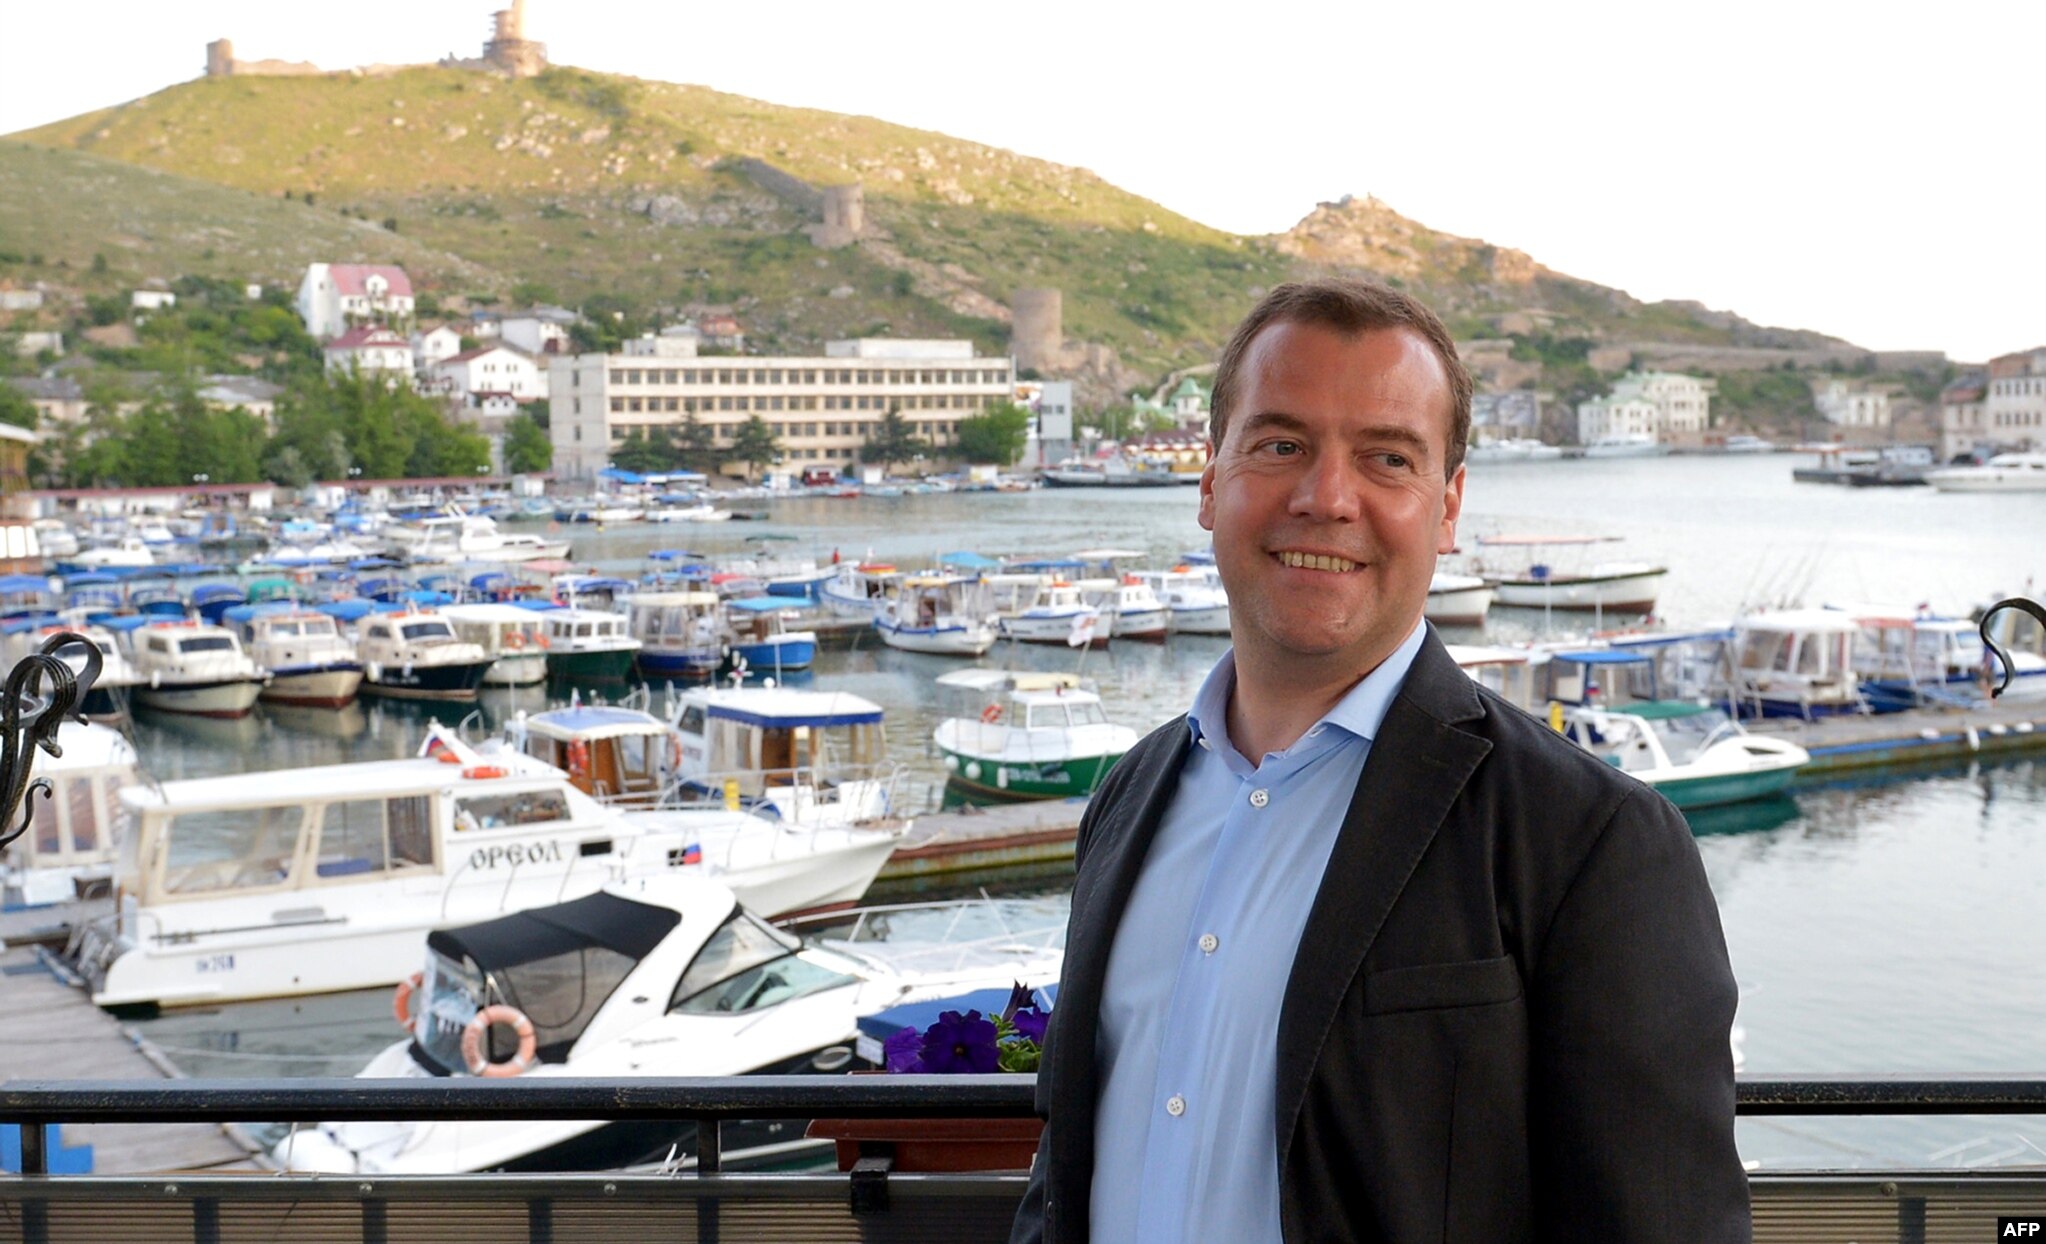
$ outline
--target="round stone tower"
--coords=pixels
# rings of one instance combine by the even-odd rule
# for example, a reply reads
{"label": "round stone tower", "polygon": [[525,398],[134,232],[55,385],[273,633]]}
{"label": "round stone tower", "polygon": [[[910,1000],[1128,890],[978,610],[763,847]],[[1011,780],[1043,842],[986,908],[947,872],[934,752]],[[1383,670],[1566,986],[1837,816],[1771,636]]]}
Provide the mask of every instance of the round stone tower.
{"label": "round stone tower", "polygon": [[1063,343],[1061,290],[1054,288],[1023,288],[1015,290],[1012,303],[1012,350],[1017,368],[1040,371],[1055,368]]}
{"label": "round stone tower", "polygon": [[207,43],[206,77],[219,77],[232,76],[234,69],[234,50],[231,40],[224,38]]}

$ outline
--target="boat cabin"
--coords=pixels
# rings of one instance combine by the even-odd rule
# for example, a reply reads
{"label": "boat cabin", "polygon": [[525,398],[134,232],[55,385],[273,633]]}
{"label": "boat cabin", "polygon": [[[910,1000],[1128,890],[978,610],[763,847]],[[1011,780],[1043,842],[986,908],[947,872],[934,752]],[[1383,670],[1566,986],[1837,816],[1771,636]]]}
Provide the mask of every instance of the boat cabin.
{"label": "boat cabin", "polygon": [[519,751],[567,773],[573,786],[602,801],[641,805],[656,803],[673,778],[680,746],[666,724],[650,714],[622,707],[578,706],[516,717],[506,730],[508,740]]}
{"label": "boat cabin", "polygon": [[1852,655],[1860,629],[1852,617],[1839,611],[1808,609],[1756,613],[1739,619],[1735,626],[1735,696],[1743,715],[1810,717],[1862,711],[1863,705]]}
{"label": "boat cabin", "polygon": [[694,688],[680,694],[671,706],[670,719],[680,741],[680,773],[694,784],[736,778],[744,795],[761,796],[769,785],[784,783],[799,775],[823,783],[847,769],[870,769],[886,760],[882,707],[855,695],[780,688]]}
{"label": "boat cabin", "polygon": [[137,753],[122,734],[112,728],[66,721],[57,735],[63,756],[36,752],[33,776],[50,780],[54,789],[49,799],[33,794],[24,800],[29,830],[7,847],[0,875],[0,906],[36,906],[92,896],[107,891],[114,861],[132,819],[118,797],[120,789],[137,781]]}

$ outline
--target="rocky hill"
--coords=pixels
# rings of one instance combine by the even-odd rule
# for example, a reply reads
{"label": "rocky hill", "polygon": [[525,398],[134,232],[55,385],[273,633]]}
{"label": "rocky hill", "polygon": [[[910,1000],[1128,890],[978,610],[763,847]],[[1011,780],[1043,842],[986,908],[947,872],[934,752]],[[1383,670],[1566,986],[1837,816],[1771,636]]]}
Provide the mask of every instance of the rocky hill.
{"label": "rocky hill", "polygon": [[[289,252],[334,258],[370,251],[413,265],[426,289],[478,299],[549,298],[643,315],[690,305],[734,305],[761,350],[797,350],[845,334],[964,335],[1005,350],[1009,301],[1019,286],[1061,289],[1069,359],[1097,402],[1209,358],[1246,304],[1275,282],[1304,271],[1357,270],[1398,282],[1433,299],[1462,337],[1510,338],[1543,376],[1549,343],[1673,342],[1702,346],[1839,347],[1817,334],[1766,329],[1689,304],[1642,304],[1621,292],[1550,271],[1521,252],[1435,232],[1370,199],[1322,204],[1285,235],[1246,238],[1208,228],[1079,169],[869,118],[790,108],[709,90],[559,68],[521,81],[461,69],[418,68],[385,75],[201,78],[122,105],[10,136],[17,142],[96,157],[80,169],[133,165],[241,192],[217,203],[266,204],[292,214],[306,241]],[[91,225],[172,277],[190,265],[231,262],[238,242],[193,247],[204,227],[168,224],[172,212],[199,222],[227,209],[190,191],[179,205],[144,195]],[[866,229],[854,243],[828,250],[812,243],[823,190],[857,182],[862,188]],[[94,193],[72,179],[34,190],[37,214],[67,215]],[[284,265],[283,242],[264,242],[255,258]],[[1558,357],[1581,364],[1587,347],[1573,344]],[[81,242],[42,244],[75,259]],[[0,261],[0,277],[25,275]]]}

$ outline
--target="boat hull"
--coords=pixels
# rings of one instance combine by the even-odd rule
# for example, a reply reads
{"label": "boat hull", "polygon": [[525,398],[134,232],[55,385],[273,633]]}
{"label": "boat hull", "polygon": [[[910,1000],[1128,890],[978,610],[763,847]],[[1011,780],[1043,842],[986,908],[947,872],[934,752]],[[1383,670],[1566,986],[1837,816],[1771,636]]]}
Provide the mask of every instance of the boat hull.
{"label": "boat hull", "polygon": [[975,795],[1007,801],[1020,801],[1074,797],[1092,793],[1123,753],[1055,760],[1015,762],[941,748],[950,784]]}
{"label": "boat hull", "polygon": [[1425,607],[1426,619],[1439,625],[1475,626],[1483,625],[1494,597],[1493,589],[1488,586],[1473,587],[1429,592]]}
{"label": "boat hull", "polygon": [[935,627],[903,627],[892,625],[884,619],[877,619],[875,624],[886,644],[899,650],[934,655],[963,656],[979,656],[985,654],[995,643],[997,636],[994,627],[978,625],[958,625]]}
{"label": "boat hull", "polygon": [[816,649],[816,639],[813,633],[804,632],[789,634],[765,641],[734,643],[730,646],[730,655],[735,660],[742,660],[749,666],[762,671],[808,669],[814,661]]}
{"label": "boat hull", "polygon": [[642,648],[638,654],[636,663],[642,677],[652,680],[685,679],[701,679],[713,676],[722,662],[723,654],[721,648],[667,649]]}
{"label": "boat hull", "polygon": [[1770,797],[1784,792],[1795,778],[1797,765],[1777,769],[1669,780],[1655,783],[1655,789],[1682,810],[1712,807]]}
{"label": "boat hull", "polygon": [[132,693],[135,700],[143,706],[157,711],[209,717],[234,718],[245,716],[252,710],[263,688],[262,680],[251,677],[243,677],[182,684],[164,682],[156,684],[137,684]]}
{"label": "boat hull", "polygon": [[549,678],[581,683],[622,683],[629,680],[638,653],[637,649],[625,648],[610,650],[570,651],[552,650],[546,655],[546,670]]}
{"label": "boat hull", "polygon": [[1663,568],[1645,572],[1608,576],[1574,576],[1543,579],[1499,579],[1492,584],[1494,603],[1502,606],[1570,610],[1604,610],[1645,613],[1653,612],[1666,572]]}
{"label": "boat hull", "polygon": [[483,675],[482,684],[492,686],[529,686],[543,681],[547,675],[547,654],[540,652],[505,652],[499,654]]}
{"label": "boat hull", "polygon": [[1175,634],[1230,635],[1230,614],[1228,605],[1179,608],[1169,608],[1169,630]]}
{"label": "boat hull", "polygon": [[[1000,620],[999,627],[1003,637],[1022,642],[1049,644],[1069,644],[1074,631],[1075,619],[1093,611],[1074,610],[1070,612],[1037,614],[1026,613]],[[1105,647],[1109,638],[1107,628],[1097,619],[1094,635],[1090,640],[1090,646]]]}
{"label": "boat hull", "polygon": [[381,666],[372,664],[362,685],[362,693],[400,698],[462,700],[474,700],[491,660],[472,662],[456,662],[433,665]]}
{"label": "boat hull", "polygon": [[1128,610],[1114,615],[1111,632],[1111,638],[1159,642],[1166,638],[1168,627],[1168,613],[1163,609]]}
{"label": "boat hull", "polygon": [[363,666],[353,662],[341,662],[313,667],[273,670],[270,683],[262,689],[261,698],[265,703],[320,707],[342,707],[354,701],[366,674]]}

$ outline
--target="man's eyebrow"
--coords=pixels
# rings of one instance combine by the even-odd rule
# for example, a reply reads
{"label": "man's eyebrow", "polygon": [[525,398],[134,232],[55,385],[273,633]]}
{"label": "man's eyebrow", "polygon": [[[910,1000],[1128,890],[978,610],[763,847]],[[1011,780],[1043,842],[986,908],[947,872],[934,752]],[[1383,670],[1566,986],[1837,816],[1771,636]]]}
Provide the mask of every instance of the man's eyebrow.
{"label": "man's eyebrow", "polygon": [[[1398,424],[1373,423],[1343,428],[1344,437],[1354,441],[1389,441],[1425,450],[1431,448],[1428,438],[1411,428]],[[1245,417],[1242,426],[1245,433],[1267,430],[1289,431],[1303,434],[1311,430],[1305,420],[1283,411],[1272,410],[1255,412]]]}

